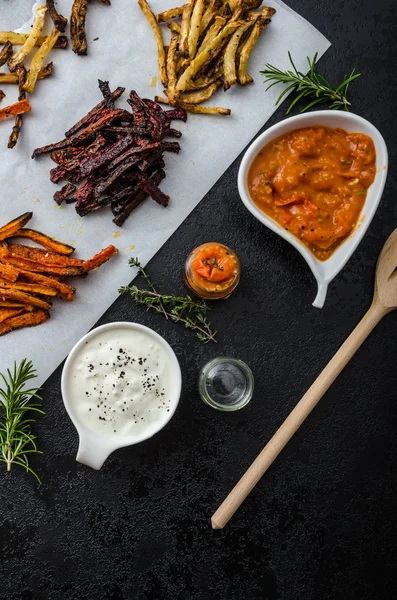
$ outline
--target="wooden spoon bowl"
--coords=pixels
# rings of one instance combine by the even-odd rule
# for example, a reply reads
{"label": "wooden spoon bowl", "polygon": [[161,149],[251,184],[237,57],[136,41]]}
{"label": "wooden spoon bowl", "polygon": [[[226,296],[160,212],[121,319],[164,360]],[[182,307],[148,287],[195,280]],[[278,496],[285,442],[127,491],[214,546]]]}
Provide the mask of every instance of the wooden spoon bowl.
{"label": "wooden spoon bowl", "polygon": [[376,270],[376,279],[374,297],[374,302],[378,303],[388,312],[397,308],[397,229],[395,229],[386,242],[379,257]]}

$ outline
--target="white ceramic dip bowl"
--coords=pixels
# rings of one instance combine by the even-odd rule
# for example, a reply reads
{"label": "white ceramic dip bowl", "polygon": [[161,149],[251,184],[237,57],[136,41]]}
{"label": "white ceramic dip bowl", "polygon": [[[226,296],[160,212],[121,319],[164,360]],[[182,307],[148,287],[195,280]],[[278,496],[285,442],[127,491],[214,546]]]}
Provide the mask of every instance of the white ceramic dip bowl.
{"label": "white ceramic dip bowl", "polygon": [[[263,224],[286,240],[298,250],[308,264],[318,284],[318,291],[312,306],[322,309],[326,297],[328,285],[344,266],[355,250],[366,232],[379,204],[387,177],[388,157],[385,141],[379,131],[367,120],[349,112],[341,112],[328,110],[308,113],[290,117],[271,127],[258,137],[249,147],[242,160],[238,175],[238,188],[241,199],[250,212]],[[376,149],[376,175],[373,183],[369,188],[359,221],[352,233],[344,240],[326,261],[319,261],[302,242],[256,206],[250,195],[247,183],[248,172],[253,161],[262,148],[275,138],[294,130],[301,128],[323,126],[334,128],[340,128],[350,132],[358,132],[366,134],[372,138]]]}
{"label": "white ceramic dip bowl", "polygon": [[[114,450],[141,442],[151,437],[165,426],[174,414],[180,398],[182,380],[180,367],[176,356],[170,345],[161,336],[151,329],[140,324],[125,322],[114,322],[95,328],[79,340],[68,356],[62,372],[61,388],[65,408],[79,435],[79,446],[76,460],[97,470],[101,468],[105,460]],[[140,357],[143,340],[147,341],[150,347],[156,348],[152,351],[154,370],[160,365],[167,383],[166,394],[160,394],[160,385],[155,382],[156,377],[150,377],[151,373],[145,373],[146,362],[138,363],[141,359],[131,359],[130,367],[141,372],[128,380],[128,366],[120,379],[124,363],[128,365],[128,356],[133,356],[132,352],[113,359],[121,369],[113,374],[107,371],[107,375],[115,384],[111,384],[106,380],[107,388],[95,383],[105,381],[101,375],[97,376],[96,372],[102,358],[87,367],[84,361],[89,353],[85,350],[100,346],[103,353],[105,345],[122,338],[127,341],[126,346],[138,348]],[[123,424],[128,428],[137,428],[133,435],[113,434],[110,417],[122,419],[121,430]],[[100,392],[87,392],[86,389],[103,390],[103,396],[95,395]],[[153,410],[151,414],[143,412],[149,403]],[[150,418],[140,422],[140,414],[145,414]],[[117,391],[124,392],[125,388],[126,394],[119,400]],[[113,396],[110,402],[117,403],[109,407],[107,396]],[[117,409],[118,416],[112,417],[113,408]],[[148,401],[142,394],[146,393],[149,384]],[[100,430],[101,425],[105,425],[103,434]],[[77,372],[81,380],[76,383]],[[138,415],[133,417],[136,408]],[[132,388],[126,388],[131,382]],[[123,356],[127,357],[123,363]]]}

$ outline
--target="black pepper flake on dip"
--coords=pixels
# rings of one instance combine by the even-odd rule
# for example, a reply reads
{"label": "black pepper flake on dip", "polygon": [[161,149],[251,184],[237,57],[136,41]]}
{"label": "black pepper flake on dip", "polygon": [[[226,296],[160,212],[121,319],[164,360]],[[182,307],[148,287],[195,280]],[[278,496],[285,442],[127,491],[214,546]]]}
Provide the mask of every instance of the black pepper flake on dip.
{"label": "black pepper flake on dip", "polygon": [[147,98],[142,99],[135,91],[131,91],[127,101],[131,111],[115,107],[115,101],[121,96],[125,88],[118,88],[111,93],[108,82],[99,80],[99,87],[104,99],[65,133],[65,138],[56,143],[34,149],[32,158],[48,152],[57,166],[50,171],[50,181],[57,183],[62,180],[67,180],[66,184],[54,194],[54,199],[59,205],[63,202],[75,204],[76,212],[82,217],[107,206],[113,214],[113,222],[120,227],[135,209],[149,197],[165,208],[171,199],[158,187],[166,175],[164,170],[165,164],[164,156],[166,152],[179,153],[180,147],[179,142],[166,140],[167,137],[181,137],[181,132],[171,127],[171,121],[175,119],[186,121],[186,112],[180,108],[167,111],[163,110],[160,105]]}

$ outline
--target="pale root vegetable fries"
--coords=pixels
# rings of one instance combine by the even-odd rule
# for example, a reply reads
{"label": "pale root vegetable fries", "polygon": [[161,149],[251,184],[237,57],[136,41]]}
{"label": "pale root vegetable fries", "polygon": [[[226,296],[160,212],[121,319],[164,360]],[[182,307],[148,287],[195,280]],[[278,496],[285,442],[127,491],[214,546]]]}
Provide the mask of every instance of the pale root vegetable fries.
{"label": "pale root vegetable fries", "polygon": [[26,39],[24,43],[15,55],[11,57],[8,62],[8,66],[10,71],[14,71],[17,66],[23,64],[23,61],[33,48],[42,31],[44,25],[45,17],[47,10],[47,5],[42,5],[37,8],[35,17],[33,25],[31,31]]}
{"label": "pale root vegetable fries", "polygon": [[224,56],[224,87],[225,91],[231,87],[231,85],[235,84],[237,80],[236,67],[236,54],[242,37],[248,29],[254,26],[254,21],[248,21],[240,26],[233,34],[226,48]]}
{"label": "pale root vegetable fries", "polygon": [[[10,31],[0,31],[0,44],[5,44],[8,42],[12,45],[23,45],[26,41],[30,34],[17,33]],[[60,48],[64,49],[68,47],[68,38],[65,36],[59,36],[55,44],[54,48]],[[35,43],[35,46],[41,46],[46,40],[48,36],[39,36]]]}
{"label": "pale root vegetable fries", "polygon": [[189,28],[190,20],[193,8],[194,0],[186,0],[186,3],[183,8],[182,16],[182,20],[180,34],[179,46],[179,50],[181,57],[188,58],[188,42]]}
{"label": "pale root vegetable fries", "polygon": [[[18,84],[18,72],[12,73],[0,73],[0,84]],[[44,79],[53,74],[53,63],[51,62],[41,68],[38,77],[39,80]]]}
{"label": "pale root vegetable fries", "polygon": [[192,60],[196,54],[198,41],[200,34],[200,24],[202,19],[204,8],[204,0],[196,0],[194,6],[191,17],[191,21],[189,26],[188,43],[188,57]]}
{"label": "pale root vegetable fries", "polygon": [[[64,277],[86,276],[89,271],[96,269],[119,252],[112,244],[87,260],[70,257],[73,247],[58,241],[36,230],[24,228],[32,217],[32,213],[25,213],[0,228],[0,336],[20,328],[39,325],[48,319],[53,297],[69,301],[75,300],[75,288],[63,282]],[[26,238],[41,245],[43,247],[27,246],[14,242],[19,238]]]}
{"label": "pale root vegetable fries", "polygon": [[157,46],[158,61],[161,81],[164,86],[168,85],[167,84],[166,53],[165,50],[162,36],[159,25],[146,0],[138,0],[139,5],[141,9],[146,17],[153,31],[156,40]]}
{"label": "pale root vegetable fries", "polygon": [[[31,94],[34,90],[37,81],[53,74],[53,63],[44,64],[49,53],[53,47],[66,48],[68,44],[67,36],[60,35],[65,29],[68,20],[57,12],[54,0],[47,0],[45,4],[36,7],[32,28],[29,33],[23,34],[7,31],[0,31],[0,44],[5,44],[0,51],[0,67],[7,64],[9,72],[0,72],[0,84],[18,84],[18,102],[1,110],[0,119],[10,116],[15,116],[15,121],[8,140],[8,148],[14,148],[18,141],[24,120],[22,115],[32,109],[26,95],[27,93]],[[42,35],[47,13],[55,25],[49,35]],[[31,58],[31,53],[37,48],[30,63],[29,71],[24,63]],[[21,47],[14,52],[13,45]],[[4,94],[0,89],[0,102]]]}
{"label": "pale root vegetable fries", "polygon": [[24,87],[24,90],[29,93],[33,92],[39,73],[48,54],[53,47],[60,34],[60,32],[56,29],[54,27],[50,34],[42,45],[37,51],[34,57],[33,57]]}
{"label": "pale root vegetable fries", "polygon": [[180,6],[163,12],[156,15],[156,19],[159,23],[162,22],[166,22],[173,19],[180,17],[181,17],[184,9],[184,6]]}
{"label": "pale root vegetable fries", "polygon": [[247,40],[243,45],[239,57],[238,81],[241,85],[245,85],[253,81],[251,76],[246,73],[249,57],[261,33],[270,22],[270,18],[265,18],[264,16],[260,16],[256,21]]}
{"label": "pale root vegetable fries", "polygon": [[[156,40],[158,64],[165,95],[156,96],[157,102],[173,106],[178,106],[190,112],[198,114],[230,115],[231,111],[227,108],[203,106],[200,105],[211,98],[222,85],[226,92],[234,84],[246,85],[253,82],[253,78],[247,73],[249,58],[259,37],[271,20],[276,10],[266,6],[259,12],[253,12],[261,6],[263,0],[186,0],[185,4],[154,15],[147,0],[137,0],[153,31]],[[165,45],[161,24],[166,24],[171,32],[171,40],[168,46]]]}

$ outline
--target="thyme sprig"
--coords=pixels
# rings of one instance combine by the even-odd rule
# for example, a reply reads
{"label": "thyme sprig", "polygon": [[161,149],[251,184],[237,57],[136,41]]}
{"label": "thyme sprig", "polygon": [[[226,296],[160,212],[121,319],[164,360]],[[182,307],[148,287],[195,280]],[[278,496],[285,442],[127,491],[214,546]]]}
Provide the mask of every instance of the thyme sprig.
{"label": "thyme sprig", "polygon": [[137,258],[133,258],[129,260],[129,266],[138,268],[138,274],[149,284],[150,290],[141,289],[134,285],[119,288],[119,294],[128,293],[136,304],[163,314],[166,318],[176,322],[180,322],[187,328],[195,331],[197,339],[205,343],[211,341],[216,342],[215,336],[216,332],[211,330],[211,324],[207,318],[208,307],[204,301],[195,301],[189,296],[177,296],[170,294],[161,294],[157,292],[155,284],[147,274]]}
{"label": "thyme sprig", "polygon": [[275,85],[282,83],[287,85],[276,101],[277,106],[289,91],[298,93],[287,109],[286,114],[289,114],[291,110],[300,99],[305,98],[312,100],[300,111],[303,113],[317,104],[322,103],[331,103],[330,108],[336,110],[341,108],[348,111],[351,104],[347,98],[347,93],[350,83],[359,77],[360,73],[355,73],[355,68],[351,71],[350,75],[346,76],[338,87],[334,88],[322,75],[316,73],[315,69],[318,53],[315,54],[312,60],[308,57],[309,71],[307,75],[298,71],[292,59],[290,52],[288,52],[289,59],[294,70],[289,70],[283,71],[269,64],[265,64],[265,69],[261,72],[266,78],[264,83],[271,83],[266,89],[266,92]]}
{"label": "thyme sprig", "polygon": [[8,368],[6,376],[0,372],[0,376],[3,381],[4,387],[0,387],[0,462],[6,463],[7,471],[11,471],[12,465],[18,465],[35,476],[40,483],[40,479],[36,473],[29,465],[28,457],[32,454],[41,454],[36,445],[36,437],[31,430],[31,425],[36,421],[31,417],[32,413],[45,414],[41,407],[42,398],[38,393],[40,388],[25,389],[27,382],[37,377],[31,361],[23,359],[19,366],[14,363],[13,373]]}

